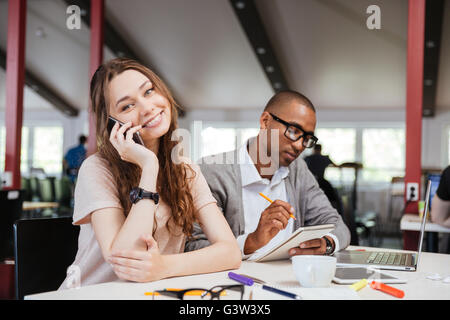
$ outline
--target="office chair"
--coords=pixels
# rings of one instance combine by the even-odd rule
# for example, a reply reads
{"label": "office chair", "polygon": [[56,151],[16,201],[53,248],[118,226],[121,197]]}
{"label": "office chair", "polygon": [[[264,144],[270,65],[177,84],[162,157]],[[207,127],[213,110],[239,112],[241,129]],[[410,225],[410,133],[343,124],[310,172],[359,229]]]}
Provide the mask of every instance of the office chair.
{"label": "office chair", "polygon": [[21,218],[24,195],[24,190],[0,190],[0,261],[3,261],[4,259],[13,258],[14,254],[14,246],[13,225],[15,221]]}
{"label": "office chair", "polygon": [[78,247],[79,226],[72,226],[72,218],[68,217],[60,218],[18,220],[14,225],[15,277],[16,299],[22,300],[25,295],[49,291],[57,290],[64,280],[66,276],[66,270],[73,263]]}

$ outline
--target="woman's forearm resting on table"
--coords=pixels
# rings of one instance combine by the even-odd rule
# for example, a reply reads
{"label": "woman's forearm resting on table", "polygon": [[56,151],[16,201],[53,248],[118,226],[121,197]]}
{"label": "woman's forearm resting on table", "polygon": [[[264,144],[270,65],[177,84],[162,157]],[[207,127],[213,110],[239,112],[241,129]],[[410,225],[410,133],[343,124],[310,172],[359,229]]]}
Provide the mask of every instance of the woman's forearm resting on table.
{"label": "woman's forearm resting on table", "polygon": [[239,269],[241,262],[241,254],[239,249],[235,243],[229,242],[219,242],[210,246],[197,250],[180,254],[166,255],[170,276],[179,276],[215,272],[232,269]]}

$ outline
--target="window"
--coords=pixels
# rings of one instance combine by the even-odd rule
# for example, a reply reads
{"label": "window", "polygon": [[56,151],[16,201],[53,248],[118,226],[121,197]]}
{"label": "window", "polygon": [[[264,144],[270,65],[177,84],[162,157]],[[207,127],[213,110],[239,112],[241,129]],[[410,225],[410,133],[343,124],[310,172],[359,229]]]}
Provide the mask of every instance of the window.
{"label": "window", "polygon": [[[320,128],[316,130],[316,135],[319,139],[318,142],[322,147],[322,154],[328,155],[333,162],[337,165],[347,162],[355,162],[356,158],[356,129],[352,128]],[[334,168],[330,166],[325,170],[325,179],[332,181],[353,181],[354,177],[354,173],[353,169],[342,168],[344,169]]]}
{"label": "window", "polygon": [[[29,127],[22,127],[22,131],[21,152],[21,170],[22,174],[28,173],[29,169],[28,149],[29,145]],[[6,129],[3,125],[0,130],[0,171],[5,171],[5,160],[6,138]]]}
{"label": "window", "polygon": [[201,133],[201,157],[229,151],[234,150],[236,146],[236,130],[233,128],[218,128],[208,127],[203,129]]}
{"label": "window", "polygon": [[34,130],[33,153],[33,167],[43,168],[46,173],[53,175],[62,173],[63,145],[63,127],[48,127],[35,127]]}
{"label": "window", "polygon": [[201,132],[201,157],[229,151],[234,150],[238,148],[247,140],[252,137],[257,135],[259,131],[259,128],[249,128],[245,127],[239,128],[227,127],[209,126],[202,129]]}
{"label": "window", "polygon": [[375,128],[371,129],[363,129],[363,164],[364,168],[362,176],[363,180],[378,181],[390,181],[393,176],[400,176],[404,175],[405,161],[405,134],[404,129],[392,128]]}

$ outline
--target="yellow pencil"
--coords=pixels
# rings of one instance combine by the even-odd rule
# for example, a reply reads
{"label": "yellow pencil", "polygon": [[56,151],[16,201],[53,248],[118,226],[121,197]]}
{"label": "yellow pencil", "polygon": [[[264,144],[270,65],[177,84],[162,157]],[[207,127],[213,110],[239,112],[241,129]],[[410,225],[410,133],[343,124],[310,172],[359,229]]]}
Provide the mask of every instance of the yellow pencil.
{"label": "yellow pencil", "polygon": [[[271,203],[273,202],[273,201],[262,193],[259,193],[260,197],[261,196]],[[290,213],[290,217],[294,219],[295,221],[296,219],[294,215]]]}

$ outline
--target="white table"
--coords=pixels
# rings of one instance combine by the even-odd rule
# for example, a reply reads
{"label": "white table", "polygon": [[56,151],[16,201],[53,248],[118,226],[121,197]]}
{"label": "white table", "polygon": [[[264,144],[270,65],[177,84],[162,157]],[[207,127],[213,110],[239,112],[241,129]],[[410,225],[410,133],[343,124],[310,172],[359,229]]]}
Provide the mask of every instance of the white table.
{"label": "white table", "polygon": [[[425,225],[425,232],[427,232],[427,251],[438,252],[438,233],[450,233],[450,229],[442,226],[438,224],[427,221]],[[422,220],[419,215],[413,214],[404,214],[400,222],[400,229],[403,231],[420,231],[421,224]]]}
{"label": "white table", "polygon": [[[227,277],[228,271],[214,273],[172,278],[148,283],[138,283],[118,281],[82,287],[78,289],[72,289],[29,295],[24,298],[28,300],[65,299],[82,299],[87,300],[94,299],[105,300],[112,299],[129,300],[151,300],[152,296],[146,296],[145,292],[167,288],[184,288],[195,287],[210,288],[216,285],[235,284],[237,283]],[[438,273],[444,277],[450,276],[450,255],[423,252],[420,258],[418,271],[414,272],[400,271],[385,271],[393,275],[400,276],[408,280],[407,284],[399,284],[391,285],[404,291],[405,295],[403,299],[413,299],[450,300],[450,284],[446,284],[441,281],[434,281],[426,278],[431,274]],[[274,286],[291,287],[299,287],[293,272],[290,260],[260,263],[243,261],[240,268],[234,272],[246,274],[263,280]],[[360,290],[357,294],[361,299],[380,300],[401,300],[373,289],[368,286]],[[244,297],[248,297],[250,287],[246,287],[246,293]],[[332,287],[341,287],[346,286],[332,283]],[[361,247],[350,247],[347,249],[361,249]],[[369,251],[377,248],[363,248]]]}
{"label": "white table", "polygon": [[[405,214],[402,218],[400,224],[400,229],[403,230],[416,231],[420,231],[420,228],[422,220],[419,216],[420,215],[412,214]],[[428,232],[446,233],[450,233],[450,228],[447,228],[442,226],[438,224],[427,221],[425,225],[425,231]]]}

